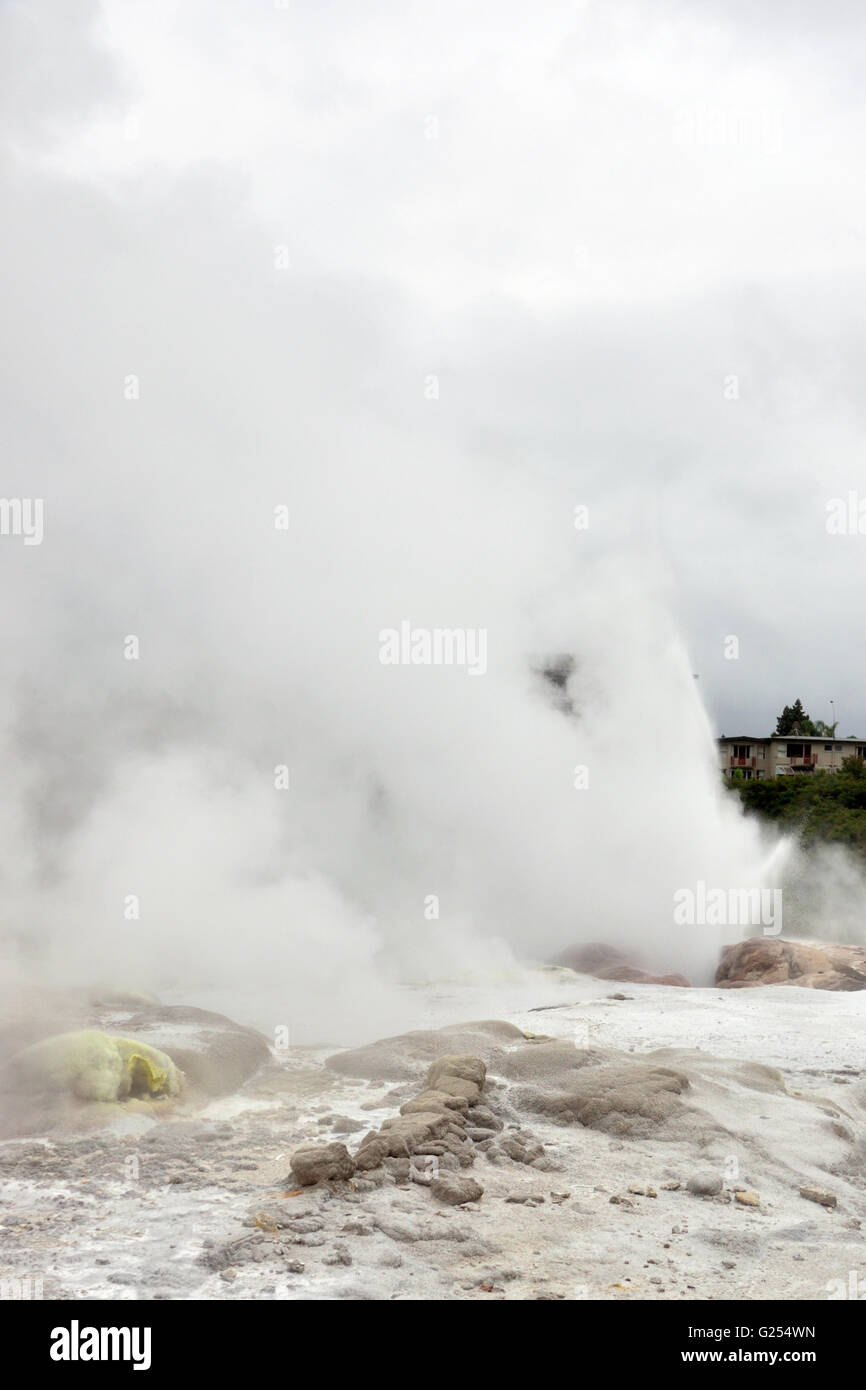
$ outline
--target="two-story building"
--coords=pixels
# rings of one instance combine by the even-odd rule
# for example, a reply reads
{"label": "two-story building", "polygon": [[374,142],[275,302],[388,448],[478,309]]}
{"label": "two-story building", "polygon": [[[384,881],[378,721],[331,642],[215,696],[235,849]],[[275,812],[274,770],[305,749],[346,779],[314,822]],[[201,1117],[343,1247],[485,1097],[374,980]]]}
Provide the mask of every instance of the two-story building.
{"label": "two-story building", "polygon": [[816,770],[838,771],[844,758],[851,756],[866,757],[866,743],[853,738],[841,740],[818,736],[786,735],[757,736],[740,734],[736,736],[722,735],[718,740],[720,767],[726,777],[736,773],[747,779],[754,779],[801,773],[810,773]]}

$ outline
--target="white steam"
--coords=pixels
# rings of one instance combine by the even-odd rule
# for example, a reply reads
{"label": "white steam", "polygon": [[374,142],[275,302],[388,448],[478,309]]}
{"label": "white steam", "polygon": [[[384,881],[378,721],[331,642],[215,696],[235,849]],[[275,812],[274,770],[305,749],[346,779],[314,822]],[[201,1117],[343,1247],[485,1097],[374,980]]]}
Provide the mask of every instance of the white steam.
{"label": "white steam", "polygon": [[[388,279],[275,269],[272,232],[250,212],[243,168],[152,169],[102,182],[59,172],[42,153],[53,137],[32,110],[31,144],[3,152],[8,247],[0,263],[11,357],[4,495],[45,498],[45,538],[38,548],[7,535],[0,546],[6,657],[1,709],[6,798],[0,848],[6,954],[55,983],[102,979],[230,1004],[263,1027],[287,1024],[296,1038],[347,1040],[407,1021],[397,982],[545,957],[577,941],[604,939],[632,946],[652,967],[710,979],[720,939],[713,927],[674,927],[673,893],[696,883],[760,887],[767,845],[719,789],[711,732],[674,619],[666,568],[644,534],[653,482],[615,480],[616,438],[609,439],[611,473],[575,455],[561,460],[495,447],[495,419],[476,415],[473,378],[488,398],[495,344],[450,349],[448,332]],[[488,670],[478,678],[455,666],[383,666],[378,634],[407,620],[416,627],[484,630]],[[83,84],[64,97],[85,113],[95,51],[87,35],[70,34],[63,53]],[[567,715],[532,666],[558,652],[574,654]],[[590,501],[589,529],[575,529],[574,506]],[[104,99],[117,101],[118,76],[105,68]],[[440,395],[424,387],[436,367]]]}

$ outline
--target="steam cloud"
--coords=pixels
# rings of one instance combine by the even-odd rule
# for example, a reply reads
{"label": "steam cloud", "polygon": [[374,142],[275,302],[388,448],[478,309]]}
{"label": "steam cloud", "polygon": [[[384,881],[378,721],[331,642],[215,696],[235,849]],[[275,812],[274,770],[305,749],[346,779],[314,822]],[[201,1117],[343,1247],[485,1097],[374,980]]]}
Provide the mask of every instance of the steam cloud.
{"label": "steam cloud", "polygon": [[[43,19],[11,9],[14,134],[2,151],[7,247],[1,262],[9,354],[4,496],[44,498],[44,543],[0,542],[6,664],[0,695],[5,792],[0,840],[4,951],[10,970],[58,984],[101,979],[222,1002],[263,1027],[286,1021],[300,1038],[346,1041],[410,1018],[398,982],[542,958],[580,939],[633,943],[655,966],[709,979],[720,941],[712,928],[674,928],[673,890],[697,882],[759,886],[768,846],[719,791],[711,733],[675,615],[675,587],[655,525],[658,474],[618,471],[614,433],[564,451],[544,431],[545,395],[518,396],[558,338],[541,343],[531,317],[486,300],[459,323],[377,267],[367,275],[274,261],[281,234],[257,209],[252,176],[236,159],[183,166],[144,161],[128,172],[83,171],[68,154],[98,120],[124,121],[127,77],[102,47],[98,27],[55,6]],[[407,621],[417,627],[484,631],[488,658],[482,679],[457,666],[382,665],[379,633]],[[575,656],[564,709],[536,667],[559,652]],[[502,332],[526,343],[536,365],[501,364]],[[589,505],[589,528],[575,529],[574,506]],[[333,217],[348,216],[336,190]]]}

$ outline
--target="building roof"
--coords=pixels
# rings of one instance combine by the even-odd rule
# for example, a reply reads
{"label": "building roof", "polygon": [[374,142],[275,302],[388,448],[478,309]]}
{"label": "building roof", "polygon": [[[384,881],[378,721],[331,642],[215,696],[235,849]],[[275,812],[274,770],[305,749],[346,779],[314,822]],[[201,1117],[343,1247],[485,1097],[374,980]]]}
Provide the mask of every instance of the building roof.
{"label": "building roof", "polygon": [[739,743],[764,742],[768,740],[767,736],[761,735],[752,735],[741,734],[739,735],[721,735],[717,741],[722,742],[735,742]]}
{"label": "building roof", "polygon": [[832,742],[841,744],[863,742],[857,736],[841,737],[837,735],[811,735],[789,734],[752,735],[742,734],[738,735],[720,735],[717,741],[721,742],[752,743],[777,741],[790,742]]}

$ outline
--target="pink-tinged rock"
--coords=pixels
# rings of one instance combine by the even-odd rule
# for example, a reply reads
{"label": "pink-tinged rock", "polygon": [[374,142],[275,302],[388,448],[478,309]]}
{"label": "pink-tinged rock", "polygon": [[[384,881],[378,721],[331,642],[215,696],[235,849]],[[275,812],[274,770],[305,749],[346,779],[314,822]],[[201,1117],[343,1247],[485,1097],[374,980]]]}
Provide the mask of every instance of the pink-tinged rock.
{"label": "pink-tinged rock", "polygon": [[644,984],[657,984],[690,988],[690,981],[680,973],[654,973],[636,965],[626,954],[617,948],[601,943],[588,943],[568,948],[554,959],[553,963],[565,966],[579,973],[588,974],[601,979]]}
{"label": "pink-tinged rock", "polygon": [[716,986],[722,988],[742,988],[778,984],[836,991],[854,991],[866,989],[866,948],[860,946],[806,943],[763,937],[755,937],[724,948],[715,978]]}

